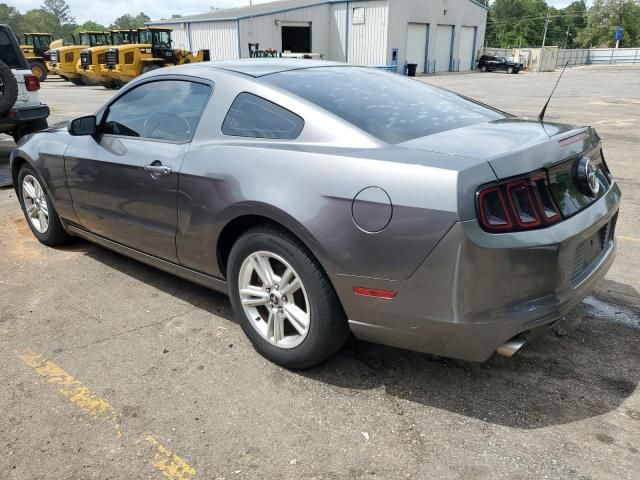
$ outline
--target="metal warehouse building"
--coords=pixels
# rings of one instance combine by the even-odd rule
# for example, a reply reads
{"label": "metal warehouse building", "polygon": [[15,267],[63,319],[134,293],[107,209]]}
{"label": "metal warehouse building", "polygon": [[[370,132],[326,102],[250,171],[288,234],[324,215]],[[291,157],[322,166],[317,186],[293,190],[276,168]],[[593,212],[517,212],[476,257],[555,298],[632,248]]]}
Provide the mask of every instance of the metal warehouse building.
{"label": "metal warehouse building", "polygon": [[473,67],[477,50],[483,45],[488,9],[473,0],[285,0],[240,8],[216,11],[170,20],[149,22],[149,25],[173,27],[174,47],[192,50],[210,49],[212,60],[244,58],[249,56],[249,44],[259,43],[261,49],[272,48],[281,51],[322,54],[324,59],[370,66],[404,65],[405,61],[418,64],[417,72],[466,71]]}

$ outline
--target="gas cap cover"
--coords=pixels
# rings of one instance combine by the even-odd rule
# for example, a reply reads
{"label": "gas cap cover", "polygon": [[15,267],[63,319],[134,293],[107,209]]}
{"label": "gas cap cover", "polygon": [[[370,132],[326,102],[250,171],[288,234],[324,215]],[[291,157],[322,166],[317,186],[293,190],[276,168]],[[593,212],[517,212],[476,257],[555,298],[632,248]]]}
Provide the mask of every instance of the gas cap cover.
{"label": "gas cap cover", "polygon": [[391,220],[393,212],[393,208],[391,200],[386,191],[379,187],[375,186],[370,186],[361,190],[354,198],[352,204],[352,215],[354,223],[362,230],[369,233],[376,233],[385,229]]}

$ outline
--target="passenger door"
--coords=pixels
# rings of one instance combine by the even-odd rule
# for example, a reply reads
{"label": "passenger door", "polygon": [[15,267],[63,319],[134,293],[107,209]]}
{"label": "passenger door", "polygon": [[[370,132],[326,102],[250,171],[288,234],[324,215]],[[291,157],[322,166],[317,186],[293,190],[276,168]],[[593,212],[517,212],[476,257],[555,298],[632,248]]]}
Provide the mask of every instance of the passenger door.
{"label": "passenger door", "polygon": [[135,249],[177,263],[175,240],[177,224],[177,194],[179,170],[212,89],[210,85],[179,79],[148,81],[125,92],[103,110],[99,116],[99,135],[74,137],[65,155],[65,168],[74,209],[81,226],[94,233]]}

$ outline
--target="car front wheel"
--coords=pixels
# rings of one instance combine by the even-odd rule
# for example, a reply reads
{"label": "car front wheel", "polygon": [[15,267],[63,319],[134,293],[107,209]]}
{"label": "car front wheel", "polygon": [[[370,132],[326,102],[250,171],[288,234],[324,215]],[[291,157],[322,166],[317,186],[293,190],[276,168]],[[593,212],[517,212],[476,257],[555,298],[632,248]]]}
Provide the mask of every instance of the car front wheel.
{"label": "car front wheel", "polygon": [[483,66],[480,68],[481,72],[485,73],[483,72],[487,72],[487,67],[483,65]]}
{"label": "car front wheel", "polygon": [[270,361],[289,368],[303,369],[319,364],[335,353],[345,342],[350,333],[345,315],[335,292],[326,275],[311,253],[294,237],[286,231],[270,226],[263,226],[248,231],[236,242],[231,251],[228,264],[228,282],[232,305],[244,331],[256,350]]}
{"label": "car front wheel", "polygon": [[507,73],[510,74],[514,73],[514,71],[513,67],[508,67],[507,69]]}
{"label": "car front wheel", "polygon": [[69,236],[64,229],[60,220],[40,180],[34,170],[29,166],[24,165],[21,169],[18,176],[19,196],[20,202],[28,224],[31,230],[38,240],[42,243],[49,246],[59,245],[68,241]]}

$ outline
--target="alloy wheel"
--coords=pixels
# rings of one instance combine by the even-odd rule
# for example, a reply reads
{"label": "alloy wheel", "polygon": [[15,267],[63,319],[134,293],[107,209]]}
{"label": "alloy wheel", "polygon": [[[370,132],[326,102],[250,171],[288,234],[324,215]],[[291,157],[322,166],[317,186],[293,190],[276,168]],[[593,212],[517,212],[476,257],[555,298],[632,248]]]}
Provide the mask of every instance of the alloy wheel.
{"label": "alloy wheel", "polygon": [[23,180],[22,185],[22,194],[24,205],[29,220],[34,229],[43,234],[46,233],[49,227],[49,212],[48,205],[45,193],[38,180],[33,175],[26,175]]}
{"label": "alloy wheel", "polygon": [[266,251],[259,251],[251,254],[242,262],[238,278],[239,295],[244,312],[251,324],[262,337],[276,347],[287,349],[296,347],[303,342],[309,331],[311,316],[310,307],[306,290],[299,275],[289,263],[277,254]]}

